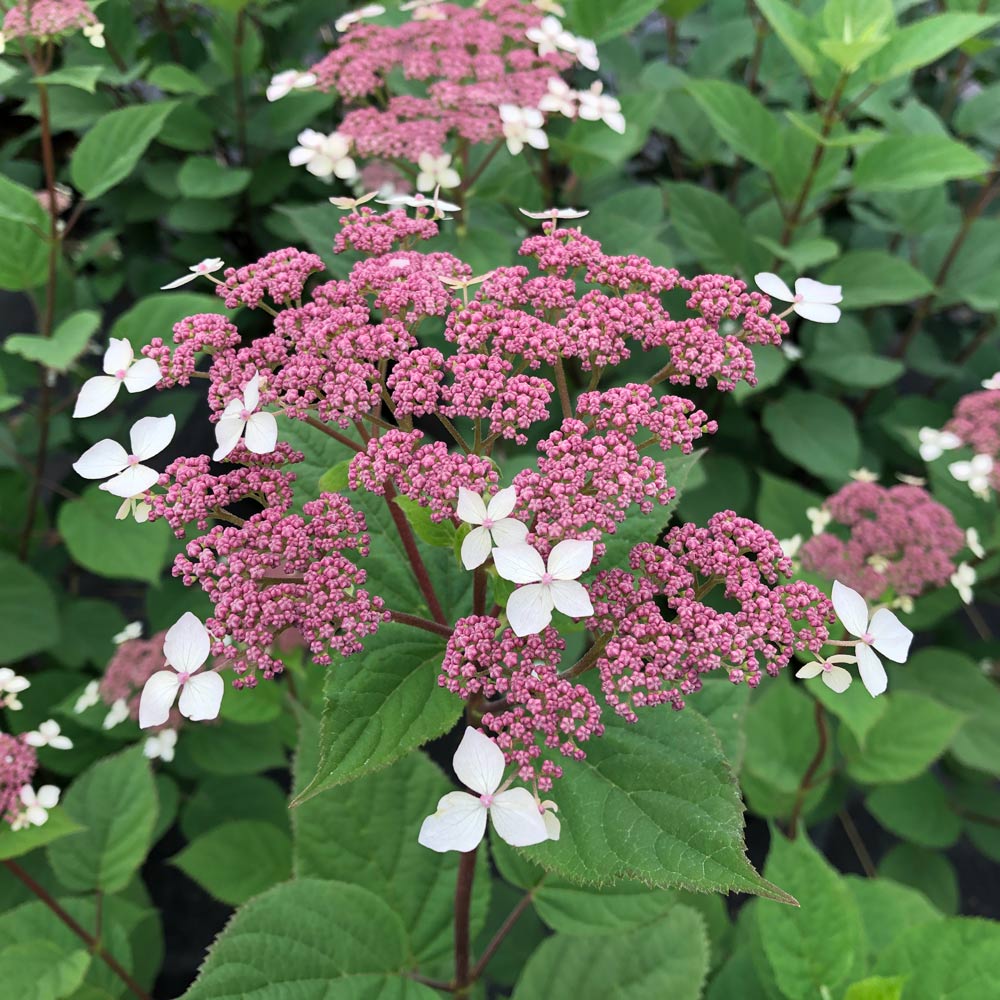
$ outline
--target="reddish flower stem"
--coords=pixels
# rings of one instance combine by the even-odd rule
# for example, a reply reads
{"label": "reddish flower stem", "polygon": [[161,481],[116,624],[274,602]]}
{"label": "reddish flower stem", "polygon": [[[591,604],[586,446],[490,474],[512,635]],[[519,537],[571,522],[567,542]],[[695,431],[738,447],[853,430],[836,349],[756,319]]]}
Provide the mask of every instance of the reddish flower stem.
{"label": "reddish flower stem", "polygon": [[470,974],[470,915],[472,886],[474,880],[477,847],[460,855],[454,907],[455,919],[455,976],[452,991],[458,996],[464,996],[472,980]]}
{"label": "reddish flower stem", "polygon": [[795,838],[806,795],[814,785],[814,778],[826,754],[828,743],[828,730],[826,724],[824,707],[818,699],[815,703],[815,720],[818,737],[818,746],[815,754],[803,776],[798,788],[795,801],[789,819],[787,831],[789,839]]}

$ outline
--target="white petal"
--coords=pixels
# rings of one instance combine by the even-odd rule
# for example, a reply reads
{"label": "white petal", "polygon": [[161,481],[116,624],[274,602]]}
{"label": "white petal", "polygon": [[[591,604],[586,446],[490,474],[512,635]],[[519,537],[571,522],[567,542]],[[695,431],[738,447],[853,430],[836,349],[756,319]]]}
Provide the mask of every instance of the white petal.
{"label": "white petal", "polygon": [[51,785],[43,785],[38,790],[36,798],[36,803],[46,809],[53,809],[58,803],[60,795],[60,790],[57,786]]}
{"label": "white petal", "polygon": [[103,359],[103,371],[108,375],[114,375],[119,371],[128,369],[134,358],[134,352],[128,339],[110,338],[108,347],[105,352]]}
{"label": "white petal", "polygon": [[179,708],[182,715],[192,721],[212,720],[218,717],[225,686],[223,679],[218,673],[210,671],[193,676],[182,686],[179,702]]}
{"label": "white petal", "polygon": [[246,425],[246,446],[253,454],[269,454],[275,450],[278,432],[276,419],[273,413],[263,411],[252,414]]}
{"label": "white petal", "polygon": [[474,792],[483,795],[492,794],[499,786],[503,778],[505,763],[503,753],[495,743],[476,729],[468,726],[453,759],[454,770],[461,783]]}
{"label": "white petal", "polygon": [[593,559],[593,541],[569,539],[558,543],[552,550],[548,559],[548,572],[557,580],[565,581],[577,579],[590,565]]}
{"label": "white petal", "polygon": [[467,570],[472,570],[483,564],[489,556],[492,549],[492,544],[490,532],[481,526],[472,529],[462,542],[461,551],[461,556],[463,564]]}
{"label": "white petal", "polygon": [[842,286],[826,284],[806,277],[796,279],[795,286],[796,294],[801,295],[805,301],[813,303],[838,303],[842,301]]}
{"label": "white petal", "polygon": [[73,745],[72,740],[64,735],[55,735],[49,739],[48,744],[51,748],[59,750],[67,750],[72,749]]}
{"label": "white petal", "polygon": [[490,530],[494,545],[501,547],[505,547],[517,544],[523,544],[528,533],[528,526],[521,521],[514,518],[503,518],[493,524]]}
{"label": "white petal", "polygon": [[553,809],[546,809],[542,816],[546,831],[547,839],[554,841],[559,841],[561,832],[561,823]]}
{"label": "white petal", "polygon": [[479,799],[464,792],[456,791],[447,794],[440,799],[435,813],[424,820],[418,838],[421,845],[440,853],[451,851],[469,852],[482,841],[486,829],[487,811]]}
{"label": "white petal", "polygon": [[184,285],[197,279],[200,275],[196,273],[189,273],[163,286],[160,286],[160,290],[170,290]]}
{"label": "white petal", "polygon": [[177,674],[171,670],[164,670],[153,673],[146,682],[140,698],[139,713],[139,724],[142,729],[160,725],[166,722],[180,686]]}
{"label": "white petal", "polygon": [[837,615],[849,633],[857,637],[864,635],[868,627],[868,609],[864,598],[856,591],[835,580],[832,591],[832,602]]}
{"label": "white petal", "polygon": [[213,459],[219,462],[231,453],[241,438],[246,422],[238,417],[224,417],[217,422],[215,429],[215,434],[218,447],[213,454]]}
{"label": "white petal", "polygon": [[830,689],[839,694],[847,690],[853,679],[849,671],[839,666],[833,666],[827,671],[823,671],[823,683]]}
{"label": "white petal", "polygon": [[487,509],[487,515],[491,520],[496,521],[507,518],[512,512],[516,504],[516,490],[513,485],[497,492],[490,500]]}
{"label": "white petal", "polygon": [[103,479],[121,472],[128,464],[128,455],[124,448],[116,442],[109,439],[104,439],[91,447],[73,464],[73,468],[81,477],[89,479]]}
{"label": "white petal", "polygon": [[[515,634],[520,637],[539,633],[551,622],[553,603],[549,587],[534,583],[520,588],[512,593],[508,600],[506,610],[509,623]],[[499,552],[506,551],[498,548],[494,553],[494,560]]]}
{"label": "white petal", "polygon": [[524,787],[509,789],[495,796],[489,812],[495,830],[502,839],[512,846],[522,847],[540,843],[549,838],[545,823],[534,796]]}
{"label": "white petal", "polygon": [[885,669],[876,653],[868,645],[861,643],[856,649],[859,671],[865,687],[874,698],[887,690],[887,677]]}
{"label": "white petal", "polygon": [[802,679],[810,679],[819,675],[823,669],[821,663],[817,661],[813,661],[804,665],[796,672],[795,677]]}
{"label": "white petal", "polygon": [[493,554],[494,561],[497,571],[502,578],[515,583],[533,583],[539,581],[546,570],[545,565],[540,554],[530,545],[523,543],[496,549]]}
{"label": "white petal", "polygon": [[789,287],[778,275],[768,272],[761,272],[754,275],[754,281],[758,288],[771,298],[789,302],[794,299],[794,295]]}
{"label": "white petal", "polygon": [[96,376],[87,380],[81,388],[75,404],[73,418],[83,418],[91,416],[104,410],[116,399],[121,383],[119,379],[108,376]]}
{"label": "white petal", "polygon": [[876,612],[872,619],[868,629],[873,639],[873,646],[884,655],[895,662],[902,663],[906,661],[910,645],[913,638],[913,632],[902,623],[892,611],[883,608]]}
{"label": "white petal", "polygon": [[134,363],[128,370],[124,383],[127,390],[131,393],[143,391],[152,387],[161,379],[162,374],[158,365],[152,358],[142,358]]}
{"label": "white petal", "polygon": [[144,461],[162,452],[170,443],[176,431],[176,420],[172,414],[162,418],[152,417],[145,417],[136,422],[130,430],[130,440],[134,454]]}
{"label": "white petal", "polygon": [[41,806],[35,804],[27,806],[25,812],[25,816],[29,823],[34,826],[42,826],[47,822],[48,816],[48,812]]}
{"label": "white petal", "polygon": [[587,591],[584,586],[575,580],[555,580],[549,588],[553,603],[556,609],[572,618],[589,618],[595,613]]}
{"label": "white petal", "polygon": [[251,379],[243,390],[243,403],[245,408],[252,413],[256,410],[259,403],[259,395],[260,377],[258,373]]}
{"label": "white petal", "polygon": [[838,322],[841,316],[841,311],[836,305],[819,303],[800,302],[793,305],[793,311],[802,318],[813,322],[834,324]]}
{"label": "white petal", "polygon": [[120,474],[103,483],[100,488],[115,496],[126,499],[142,494],[152,488],[159,481],[159,473],[147,466],[141,464],[130,467]]}
{"label": "white petal", "polygon": [[294,167],[302,166],[310,162],[315,155],[315,151],[300,145],[292,148],[289,152],[288,156],[289,164]]}
{"label": "white petal", "polygon": [[163,651],[167,663],[177,671],[192,673],[198,670],[206,661],[210,653],[211,641],[209,634],[203,623],[192,612],[185,612],[181,617],[167,632],[164,640]]}
{"label": "white petal", "polygon": [[481,496],[463,487],[459,487],[457,510],[458,517],[464,522],[480,526],[487,516],[487,508]]}

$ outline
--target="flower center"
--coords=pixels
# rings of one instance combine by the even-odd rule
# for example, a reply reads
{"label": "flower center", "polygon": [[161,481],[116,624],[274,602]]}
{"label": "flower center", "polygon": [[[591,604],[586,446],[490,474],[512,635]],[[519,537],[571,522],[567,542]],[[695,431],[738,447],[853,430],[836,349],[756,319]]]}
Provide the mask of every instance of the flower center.
{"label": "flower center", "polygon": [[240,419],[244,421],[248,421],[252,415],[250,410],[243,408],[240,412]]}
{"label": "flower center", "polygon": [[488,809],[493,805],[494,800],[494,796],[491,794],[484,794],[480,796],[480,800],[484,807]]}
{"label": "flower center", "polygon": [[873,635],[869,632],[865,632],[860,638],[861,642],[867,645],[871,645],[873,642]]}
{"label": "flower center", "polygon": [[189,672],[184,671],[178,673],[178,683],[183,686],[187,682],[191,676]]}
{"label": "flower center", "polygon": [[541,577],[540,582],[544,585],[549,585],[555,580],[552,574],[548,572],[544,572]]}
{"label": "flower center", "polygon": [[804,299],[803,295],[799,294],[794,295],[792,302],[797,303],[801,303]]}
{"label": "flower center", "polygon": [[139,464],[140,459],[137,455],[133,454],[129,454],[127,457],[127,462],[129,466],[134,466]]}
{"label": "flower center", "polygon": [[830,672],[833,668],[833,664],[827,661],[821,664],[822,668],[825,672]]}
{"label": "flower center", "polygon": [[495,523],[492,519],[487,516],[487,517],[483,519],[481,525],[484,529],[489,530],[493,527]]}
{"label": "flower center", "polygon": [[118,380],[123,381],[126,377],[127,373],[126,369],[120,369],[115,372],[115,376]]}

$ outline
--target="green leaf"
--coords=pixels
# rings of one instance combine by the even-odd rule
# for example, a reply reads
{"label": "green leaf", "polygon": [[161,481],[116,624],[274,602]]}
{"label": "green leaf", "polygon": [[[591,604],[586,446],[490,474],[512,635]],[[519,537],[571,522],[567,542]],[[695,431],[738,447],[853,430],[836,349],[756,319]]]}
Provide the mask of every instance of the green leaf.
{"label": "green leaf", "polygon": [[794,482],[760,471],[760,484],[755,519],[779,538],[789,538],[797,534],[811,537],[811,525],[804,511],[811,507],[818,507],[824,498]]}
{"label": "green leaf", "polygon": [[94,200],[114,187],[128,176],[138,163],[146,149],[160,131],[166,119],[176,106],[176,102],[161,102],[129,107],[107,113],[84,136],[74,151],[70,161],[70,173],[74,185],[88,200]]}
{"label": "green leaf", "polygon": [[933,286],[930,280],[901,257],[877,250],[850,251],[824,270],[821,281],[843,285],[844,305],[845,309],[860,309],[872,306],[903,303],[919,298],[932,290]]}
{"label": "green leaf", "polygon": [[79,499],[67,501],[60,506],[57,518],[57,527],[71,556],[79,565],[101,576],[116,579],[136,579],[155,583],[168,559],[171,547],[172,533],[165,521],[140,524],[131,519],[115,520],[115,514],[121,501],[94,486],[85,490]]}
{"label": "green leaf", "polygon": [[47,215],[31,190],[8,177],[0,174],[0,219],[21,223],[35,227],[43,232],[47,231],[48,227]]}
{"label": "green leaf", "polygon": [[0,860],[19,857],[38,847],[44,846],[81,829],[80,825],[68,816],[63,808],[57,807],[48,811],[48,820],[41,826],[31,826],[23,830],[13,831],[7,823],[0,827]]}
{"label": "green leaf", "polygon": [[204,199],[224,198],[238,193],[246,188],[252,178],[250,169],[229,167],[208,156],[194,156],[187,159],[180,169],[177,179],[181,194],[187,198]]}
{"label": "green leaf", "polygon": [[655,997],[677,1000],[699,1000],[708,971],[708,941],[702,917],[690,907],[677,905],[664,917],[648,925],[619,934],[583,938],[558,935],[545,939],[528,961],[514,991],[513,1000],[579,1000],[584,997],[613,997],[617,1000],[644,1000]]}
{"label": "green leaf", "polygon": [[829,134],[825,134],[813,124],[814,119],[791,110],[784,111],[786,119],[815,143],[831,148],[857,147],[881,141],[885,138],[886,133],[877,129],[861,128],[851,132],[835,127]]}
{"label": "green leaf", "polygon": [[[230,776],[250,774],[286,766],[286,756],[279,728],[273,724],[247,725],[230,723],[220,726],[192,726],[180,743],[178,754],[188,758],[201,770],[209,774]],[[227,694],[229,698],[243,696],[254,697],[254,691],[237,692],[230,689]]]}
{"label": "green leaf", "polygon": [[403,975],[409,964],[404,925],[387,904],[367,890],[349,884],[303,879],[281,885],[252,900],[239,910],[211,948],[194,984],[181,1000],[242,1000],[255,995],[272,1000],[428,1000],[439,995]]}
{"label": "green leaf", "polygon": [[880,859],[878,870],[880,876],[916,890],[928,900],[935,908],[943,913],[954,913],[958,910],[959,892],[957,875],[945,853],[903,843],[895,846]]}
{"label": "green leaf", "polygon": [[7,995],[18,1000],[59,1000],[72,994],[82,984],[90,963],[90,955],[78,940],[80,946],[68,952],[47,940],[32,940],[0,947],[0,980]]}
{"label": "green leaf", "polygon": [[963,716],[925,696],[905,691],[896,691],[887,697],[889,701],[888,711],[871,727],[863,751],[847,730],[841,730],[839,736],[841,747],[848,760],[848,772],[854,780],[869,784],[906,781],[918,775],[944,752],[962,723]]}
{"label": "green leaf", "polygon": [[836,351],[823,344],[823,349],[812,354],[803,362],[803,366],[815,377],[828,378],[842,385],[855,389],[881,387],[894,382],[905,372],[905,366],[901,361],[868,353]]}
{"label": "green leaf", "polygon": [[221,299],[216,296],[192,292],[176,291],[169,293],[155,294],[146,296],[119,317],[111,328],[110,337],[129,339],[136,354],[155,337],[162,337],[166,342],[171,343],[173,326],[189,316],[201,313],[229,314]]}
{"label": "green leaf", "polygon": [[861,683],[854,683],[845,691],[839,694],[828,689],[819,677],[806,682],[807,687],[818,700],[849,729],[863,751],[869,731],[882,717],[888,711],[890,699],[881,697],[873,698]]}
{"label": "green leaf", "polygon": [[853,172],[853,181],[856,189],[862,191],[909,191],[936,186],[950,180],[980,176],[990,168],[988,162],[967,146],[944,135],[923,134],[919,135],[893,135],[870,147],[861,154]]}
{"label": "green leaf", "polygon": [[659,6],[660,0],[620,0],[612,5],[601,0],[572,0],[567,6],[567,20],[573,31],[597,42],[604,42],[624,34],[633,28]]}
{"label": "green leaf", "polygon": [[61,883],[72,891],[83,892],[99,889],[108,893],[118,892],[126,886],[149,852],[157,813],[157,798],[151,770],[139,747],[99,761],[76,779],[64,795],[62,804],[68,816],[86,829],[50,844],[47,849],[48,859]]}
{"label": "green leaf", "polygon": [[83,598],[72,601],[64,600],[60,609],[63,634],[73,636],[72,644],[62,644],[52,653],[62,664],[75,669],[91,663],[103,670],[116,650],[113,637],[125,627],[127,621],[119,606],[109,601],[93,598]]}
{"label": "green leaf", "polygon": [[0,258],[0,289],[11,291],[23,291],[38,287],[46,282],[48,270],[49,241],[22,222],[16,222],[6,218],[0,218],[0,245],[4,248]]}
{"label": "green leaf", "polygon": [[944,848],[954,843],[962,832],[962,822],[951,806],[948,794],[933,774],[926,773],[909,782],[879,786],[865,800],[866,808],[886,829],[907,841],[930,848]]}
{"label": "green leaf", "polygon": [[934,907],[925,895],[915,889],[888,878],[871,879],[858,876],[846,876],[844,880],[860,912],[864,929],[862,939],[869,964],[882,954],[903,931],[910,927],[938,922],[944,919],[944,915]]}
{"label": "green leaf", "polygon": [[625,878],[661,887],[681,887],[701,891],[746,891],[788,902],[786,893],[760,878],[744,855],[742,832],[742,804],[731,772],[709,724],[690,708],[678,713],[639,711],[640,723],[631,725],[608,713],[604,737],[587,743],[585,760],[560,760],[565,776],[558,794],[562,832],[559,842],[548,842],[529,849],[526,856],[544,867],[577,883],[598,884]]}
{"label": "green leaf", "polygon": [[843,482],[847,477],[848,471],[857,467],[861,456],[861,444],[854,417],[848,408],[836,400],[813,393],[794,389],[788,391],[783,397],[765,406],[762,415],[763,424],[777,450],[786,458],[816,475],[835,482]]}
{"label": "green leaf", "polygon": [[820,72],[820,61],[817,54],[812,36],[812,28],[808,19],[798,10],[784,0],[756,0],[756,6],[796,62],[806,75],[811,78]]}
{"label": "green leaf", "polygon": [[453,547],[455,540],[456,530],[452,521],[435,522],[431,519],[430,510],[410,498],[398,495],[393,502],[402,509],[408,521],[418,538],[431,545],[449,548]]}
{"label": "green leaf", "polygon": [[437,684],[436,678],[443,656],[443,640],[398,624],[383,624],[376,635],[367,640],[365,651],[327,668],[326,701],[322,723],[319,764],[314,779],[295,797],[296,805],[323,791],[389,765],[412,750],[450,730],[462,712],[461,700]]}
{"label": "green leaf", "polygon": [[273,780],[255,775],[231,775],[223,777],[209,777],[200,781],[194,794],[187,802],[180,819],[181,830],[188,841],[193,840],[221,823],[236,820],[259,820],[283,830],[289,829],[289,813],[286,795]]}
{"label": "green leaf", "polygon": [[34,83],[70,86],[92,94],[96,92],[97,84],[105,68],[99,65],[91,65],[89,66],[66,66],[45,75],[34,78]]}
{"label": "green leaf", "polygon": [[0,619],[4,622],[3,641],[0,645],[0,664],[16,662],[28,656],[56,645],[60,639],[60,628],[55,598],[46,580],[11,555],[0,553]]}
{"label": "green leaf", "polygon": [[194,94],[200,96],[207,96],[212,92],[211,88],[197,75],[183,66],[175,63],[163,63],[155,66],[147,78],[149,84],[169,93],[178,94]]}
{"label": "green leaf", "polygon": [[766,262],[750,240],[743,218],[723,197],[700,186],[688,183],[672,183],[665,186],[669,196],[670,220],[681,239],[704,267],[723,273],[751,274],[757,264],[764,268]]}
{"label": "green leaf", "polygon": [[844,996],[844,1000],[902,1000],[905,977],[870,977],[855,983],[850,986]]}
{"label": "green leaf", "polygon": [[85,350],[100,324],[100,315],[92,311],[80,311],[74,313],[61,322],[49,337],[25,334],[16,334],[8,337],[4,343],[4,350],[55,371],[65,373]]}
{"label": "green leaf", "polygon": [[800,910],[775,905],[767,900],[756,903],[754,912],[764,953],[782,995],[790,1000],[808,1000],[828,994],[834,995],[850,974],[862,946],[862,925],[860,913],[843,880],[801,832],[795,840],[790,840],[774,831],[766,867],[767,877],[789,888],[799,902]]}
{"label": "green leaf", "polygon": [[351,460],[346,459],[329,468],[320,478],[318,485],[320,492],[348,492],[349,486],[349,471]]}
{"label": "green leaf", "polygon": [[839,246],[832,240],[820,237],[801,239],[789,246],[783,246],[776,240],[756,234],[754,241],[767,249],[769,253],[781,260],[790,263],[796,272],[804,272],[836,258],[839,253]]}
{"label": "green leaf", "polygon": [[721,80],[691,80],[686,88],[709,118],[718,134],[737,155],[765,169],[770,169],[780,151],[782,130],[775,116],[744,87]]}
{"label": "green leaf", "polygon": [[214,897],[232,906],[240,905],[252,897],[291,876],[291,841],[287,833],[270,823],[251,820],[237,820],[223,823],[196,838],[169,860]]}

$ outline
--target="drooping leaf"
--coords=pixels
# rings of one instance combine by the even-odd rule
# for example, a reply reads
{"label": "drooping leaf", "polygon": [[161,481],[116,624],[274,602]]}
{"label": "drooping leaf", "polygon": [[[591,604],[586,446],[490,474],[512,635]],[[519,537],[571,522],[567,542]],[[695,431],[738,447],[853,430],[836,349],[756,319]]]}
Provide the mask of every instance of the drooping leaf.
{"label": "drooping leaf", "polygon": [[0,553],[0,619],[4,622],[3,641],[0,645],[0,664],[16,662],[27,656],[55,645],[60,641],[60,629],[55,598],[46,580],[29,567],[6,553]]}

